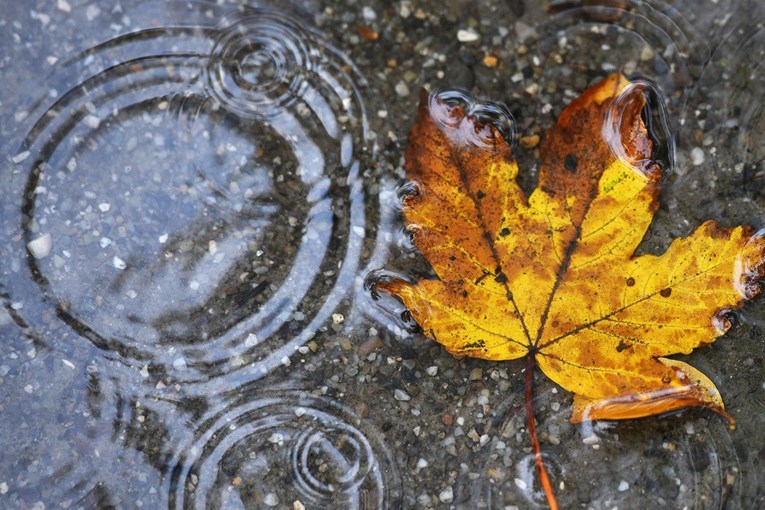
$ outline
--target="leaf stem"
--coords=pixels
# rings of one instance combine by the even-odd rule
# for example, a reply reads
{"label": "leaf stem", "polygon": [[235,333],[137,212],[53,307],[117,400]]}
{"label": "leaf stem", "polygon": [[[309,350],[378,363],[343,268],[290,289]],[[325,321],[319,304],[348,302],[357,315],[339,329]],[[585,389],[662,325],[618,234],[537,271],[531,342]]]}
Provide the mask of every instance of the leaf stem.
{"label": "leaf stem", "polygon": [[538,472],[540,478],[540,482],[544,491],[551,510],[558,510],[558,506],[548,474],[543,461],[540,445],[536,431],[536,426],[533,411],[533,384],[534,372],[536,364],[534,354],[529,354],[526,358],[525,389],[525,397],[526,411],[528,423],[528,429],[535,458],[535,462]]}

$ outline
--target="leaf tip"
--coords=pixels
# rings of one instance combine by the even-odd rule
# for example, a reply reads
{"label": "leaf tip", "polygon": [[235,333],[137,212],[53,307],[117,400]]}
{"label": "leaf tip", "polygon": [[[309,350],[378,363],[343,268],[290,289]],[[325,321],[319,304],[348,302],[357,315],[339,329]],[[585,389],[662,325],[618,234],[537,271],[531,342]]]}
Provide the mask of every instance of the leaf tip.
{"label": "leaf tip", "polygon": [[458,89],[446,89],[421,96],[420,101],[420,115],[427,113],[432,121],[444,134],[451,142],[459,146],[473,146],[486,149],[494,149],[505,144],[509,145],[515,137],[515,121],[509,110],[504,104],[491,101],[478,101],[468,92]]}
{"label": "leaf tip", "polygon": [[[623,161],[645,179],[652,182],[659,182],[663,176],[663,167],[667,164],[671,165],[673,144],[669,143],[664,147],[668,161],[662,163],[662,158],[658,156],[661,151],[655,139],[655,126],[651,124],[658,124],[667,140],[671,140],[667,135],[668,126],[663,125],[667,115],[657,87],[645,79],[621,84],[616,95],[608,106],[601,133],[612,154]],[[660,113],[658,123],[653,121],[648,113],[648,95]]]}

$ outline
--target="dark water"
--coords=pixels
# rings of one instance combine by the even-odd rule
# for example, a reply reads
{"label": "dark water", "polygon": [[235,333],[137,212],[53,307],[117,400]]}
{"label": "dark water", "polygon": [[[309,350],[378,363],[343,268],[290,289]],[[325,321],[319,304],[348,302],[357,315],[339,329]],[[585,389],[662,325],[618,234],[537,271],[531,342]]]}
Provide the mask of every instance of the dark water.
{"label": "dark water", "polygon": [[[765,225],[764,127],[765,10],[756,2],[624,2],[625,9],[558,2],[551,13],[535,2],[284,2],[269,3],[125,2],[113,5],[58,0],[45,5],[0,1],[2,40],[0,223],[5,241],[0,248],[0,452],[0,508],[526,508],[543,505],[525,426],[522,364],[458,360],[408,328],[395,310],[374,301],[363,282],[381,268],[414,277],[430,272],[403,232],[397,190],[403,184],[402,155],[422,86],[460,88],[507,106],[517,138],[545,132],[566,103],[592,82],[618,70],[644,80],[653,98],[650,115],[670,166],[654,223],[641,251],[657,252],[710,217],[727,224]],[[686,358],[716,382],[740,427],[732,432],[718,416],[695,411],[619,424],[569,425],[571,395],[539,377],[535,404],[538,429],[560,503],[566,508],[756,508],[765,504],[765,378],[762,298],[734,314],[734,328],[716,343]],[[525,188],[535,186],[537,149],[517,146]]]}

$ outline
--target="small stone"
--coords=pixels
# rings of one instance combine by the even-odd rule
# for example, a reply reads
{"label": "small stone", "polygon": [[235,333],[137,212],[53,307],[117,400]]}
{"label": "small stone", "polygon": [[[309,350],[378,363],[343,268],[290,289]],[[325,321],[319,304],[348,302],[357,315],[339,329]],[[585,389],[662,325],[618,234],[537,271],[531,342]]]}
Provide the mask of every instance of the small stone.
{"label": "small stone", "polygon": [[353,406],[354,411],[360,416],[363,418],[365,418],[369,416],[369,407],[368,403],[362,401],[357,403]]}
{"label": "small stone", "polygon": [[292,506],[293,510],[306,510],[306,508],[303,503],[299,500],[295,500]]}
{"label": "small stone", "polygon": [[418,469],[422,469],[428,466],[428,461],[423,458],[419,458],[419,459],[416,466]]}
{"label": "small stone", "polygon": [[411,396],[407,393],[404,391],[400,389],[395,389],[394,392],[394,398],[399,401],[407,401],[411,400]]}
{"label": "small stone", "polygon": [[432,376],[433,376],[437,375],[438,371],[438,367],[434,365],[427,367],[426,370],[427,375]]}
{"label": "small stone", "polygon": [[270,493],[265,496],[263,500],[264,504],[270,507],[276,507],[279,503],[279,499],[277,495],[273,493]]}
{"label": "small stone", "polygon": [[379,336],[373,336],[361,344],[357,349],[357,353],[360,358],[367,358],[370,354],[383,346],[383,343]]}
{"label": "small stone", "polygon": [[125,270],[127,266],[126,262],[117,256],[114,256],[112,262],[114,267],[119,270]]}
{"label": "small stone", "polygon": [[654,58],[655,54],[654,50],[649,46],[644,46],[642,50],[641,49],[640,60],[643,61],[648,61]]}
{"label": "small stone", "polygon": [[347,338],[342,338],[340,341],[340,345],[343,350],[346,351],[350,351],[353,347],[349,339]]}
{"label": "small stone", "polygon": [[173,368],[177,370],[185,370],[187,367],[186,361],[183,357],[179,357],[173,361]]}
{"label": "small stone", "polygon": [[444,503],[449,503],[453,501],[453,489],[451,486],[447,486],[446,488],[439,493],[439,500]]}
{"label": "small stone", "polygon": [[0,494],[4,495],[8,492],[9,488],[6,482],[2,482],[1,484],[0,482]]}
{"label": "small stone", "polygon": [[50,233],[47,233],[27,243],[27,248],[34,258],[38,259],[42,259],[46,257],[50,254],[52,247],[52,237]]}
{"label": "small stone", "polygon": [[519,141],[522,147],[526,149],[533,149],[539,144],[540,140],[540,136],[536,134],[525,136],[520,138]]}
{"label": "small stone", "polygon": [[88,114],[82,119],[83,124],[91,129],[98,129],[101,122],[100,118],[92,114]]}
{"label": "small stone", "polygon": [[250,348],[255,346],[258,342],[257,336],[253,333],[249,333],[244,343],[245,347]]}
{"label": "small stone", "polygon": [[57,3],[57,8],[61,11],[65,13],[70,13],[72,8],[68,1],[66,0],[58,0]]}
{"label": "small stone", "polygon": [[367,6],[365,6],[362,10],[362,14],[365,20],[370,21],[376,20],[377,18],[376,12],[371,7]]}
{"label": "small stone", "polygon": [[470,382],[471,381],[478,381],[482,380],[483,376],[483,369],[479,367],[480,368],[475,368],[471,370],[469,377]]}
{"label": "small stone", "polygon": [[474,31],[470,29],[460,29],[457,33],[457,37],[458,41],[463,42],[474,42],[480,40],[480,35]]}
{"label": "small stone", "polygon": [[100,203],[98,206],[99,210],[102,212],[107,212],[110,210],[111,206],[109,203]]}
{"label": "small stone", "polygon": [[600,442],[600,438],[594,434],[583,438],[582,441],[585,444],[591,445],[595,445],[599,443]]}
{"label": "small stone", "polygon": [[450,427],[454,421],[454,417],[450,414],[448,413],[442,416],[441,417],[441,423],[442,423],[448,427]]}
{"label": "small stone", "polygon": [[488,54],[484,56],[483,60],[483,64],[488,68],[495,68],[498,64],[498,59],[495,55]]}
{"label": "small stone", "polygon": [[342,314],[338,313],[334,313],[333,315],[332,313],[332,319],[334,324],[340,324],[344,322],[344,317]]}
{"label": "small stone", "polygon": [[86,11],[86,17],[88,21],[92,21],[99,15],[101,11],[99,7],[94,4],[90,4]]}
{"label": "small stone", "polygon": [[523,480],[519,478],[514,478],[514,483],[518,488],[522,490],[526,490],[528,486],[527,487],[527,483]]}
{"label": "small stone", "polygon": [[704,163],[705,159],[705,154],[703,150],[699,147],[694,147],[690,152],[691,161],[694,166],[698,166]]}
{"label": "small stone", "polygon": [[241,486],[242,482],[242,478],[239,476],[237,476],[233,478],[231,484],[232,486],[237,487]]}
{"label": "small stone", "polygon": [[627,481],[623,480],[619,482],[618,491],[620,492],[624,492],[628,490],[630,486],[630,485]]}
{"label": "small stone", "polygon": [[31,153],[27,150],[19,153],[17,155],[12,158],[12,162],[15,164],[21,163],[29,157]]}
{"label": "small stone", "polygon": [[403,81],[399,81],[396,85],[395,88],[396,93],[401,97],[406,97],[410,95],[410,90],[407,84]]}

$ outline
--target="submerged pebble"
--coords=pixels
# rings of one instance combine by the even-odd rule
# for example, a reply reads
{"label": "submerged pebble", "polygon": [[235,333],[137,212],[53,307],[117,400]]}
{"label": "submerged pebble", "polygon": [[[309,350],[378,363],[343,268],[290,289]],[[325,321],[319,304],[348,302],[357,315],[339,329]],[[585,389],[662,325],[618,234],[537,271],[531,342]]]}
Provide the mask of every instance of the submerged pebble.
{"label": "submerged pebble", "polygon": [[38,259],[42,259],[48,256],[52,249],[52,237],[50,233],[47,233],[27,243],[27,248],[34,258]]}

